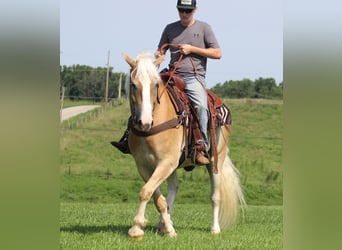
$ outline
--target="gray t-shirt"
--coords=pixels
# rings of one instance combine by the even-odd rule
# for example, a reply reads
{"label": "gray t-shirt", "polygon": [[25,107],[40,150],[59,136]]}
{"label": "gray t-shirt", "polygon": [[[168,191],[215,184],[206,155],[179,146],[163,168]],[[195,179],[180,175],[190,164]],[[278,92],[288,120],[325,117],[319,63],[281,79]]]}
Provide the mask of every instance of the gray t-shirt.
{"label": "gray t-shirt", "polygon": [[[213,32],[211,28],[207,23],[200,21],[196,20],[194,24],[188,27],[183,26],[180,21],[175,22],[167,25],[162,33],[160,41],[158,47],[159,49],[164,43],[185,44],[189,44],[197,47],[204,48],[219,48],[219,45]],[[177,73],[184,77],[189,76],[194,76],[195,74],[194,68],[189,58],[192,57],[194,63],[197,69],[197,71],[201,76],[205,77],[207,64],[207,58],[194,54],[190,54],[188,55],[184,55],[183,59],[178,67],[177,66],[176,73]],[[170,47],[170,52],[171,58],[170,62],[169,67],[175,67],[178,60],[181,54],[178,48]]]}

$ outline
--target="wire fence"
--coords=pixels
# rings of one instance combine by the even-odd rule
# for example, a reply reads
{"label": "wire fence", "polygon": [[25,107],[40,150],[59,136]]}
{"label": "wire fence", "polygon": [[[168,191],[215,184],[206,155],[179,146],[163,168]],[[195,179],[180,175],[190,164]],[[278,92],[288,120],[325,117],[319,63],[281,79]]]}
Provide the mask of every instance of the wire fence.
{"label": "wire fence", "polygon": [[[80,125],[90,121],[96,118],[107,110],[114,107],[122,104],[126,99],[120,98],[122,99],[118,99],[113,98],[109,102],[104,104],[98,108],[95,109],[87,112],[81,115],[74,119],[68,119],[62,123],[61,128],[62,132],[64,130],[80,130],[111,132],[115,132],[122,131],[122,130],[106,128],[94,128],[80,127]],[[244,139],[248,140],[251,139],[255,139],[270,140],[283,142],[283,138],[281,137],[263,136],[258,136],[236,135],[230,135],[230,138]],[[246,127],[249,124],[245,124]]]}
{"label": "wire fence", "polygon": [[[61,125],[61,130],[79,129],[90,130],[96,130],[103,131],[106,129],[100,129],[84,128],[80,128],[79,125],[83,124],[96,118],[107,110],[115,106],[117,106],[123,103],[125,99],[115,99],[113,98],[108,102],[104,104],[99,107],[85,113],[77,116],[78,117],[74,119],[70,118],[64,121]],[[109,129],[106,131],[115,131]]]}

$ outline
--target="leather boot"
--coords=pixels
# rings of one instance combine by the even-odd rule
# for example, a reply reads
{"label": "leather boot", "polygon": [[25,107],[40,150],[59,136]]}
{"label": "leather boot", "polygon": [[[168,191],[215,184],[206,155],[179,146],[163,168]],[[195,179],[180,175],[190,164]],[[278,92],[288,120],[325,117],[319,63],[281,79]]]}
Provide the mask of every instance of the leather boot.
{"label": "leather boot", "polygon": [[119,142],[113,141],[112,140],[111,144],[118,149],[123,153],[126,154],[130,154],[130,152],[128,144],[128,140],[129,130],[127,129],[122,137]]}
{"label": "leather boot", "polygon": [[[205,150],[206,147],[205,146],[203,139],[201,138],[202,139],[198,139],[195,144],[195,157],[194,162],[197,164],[201,165],[205,165],[209,164],[210,161],[209,160],[207,157],[207,154]],[[199,136],[197,133],[197,138],[199,138]]]}
{"label": "leather boot", "polygon": [[206,165],[210,163],[209,159],[201,152],[196,152],[195,161],[198,164],[202,165]]}

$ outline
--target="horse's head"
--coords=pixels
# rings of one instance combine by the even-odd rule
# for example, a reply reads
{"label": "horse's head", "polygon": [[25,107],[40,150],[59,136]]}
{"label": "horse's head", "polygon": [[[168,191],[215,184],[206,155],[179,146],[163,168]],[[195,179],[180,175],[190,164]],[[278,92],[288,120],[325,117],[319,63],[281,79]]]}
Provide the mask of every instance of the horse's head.
{"label": "horse's head", "polygon": [[152,113],[156,102],[158,97],[158,87],[161,80],[159,73],[157,68],[160,64],[165,58],[165,56],[162,56],[157,59],[153,60],[150,54],[143,53],[139,54],[135,60],[131,58],[126,54],[123,53],[124,58],[131,68],[130,73],[130,81],[129,94],[131,110],[133,121],[134,126],[139,130],[144,131],[149,131],[153,124],[153,118]]}

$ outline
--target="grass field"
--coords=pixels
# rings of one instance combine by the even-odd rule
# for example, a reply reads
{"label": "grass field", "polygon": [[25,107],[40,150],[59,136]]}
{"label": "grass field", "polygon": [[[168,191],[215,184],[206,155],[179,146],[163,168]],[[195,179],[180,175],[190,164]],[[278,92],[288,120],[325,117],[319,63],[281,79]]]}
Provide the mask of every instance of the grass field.
{"label": "grass field", "polygon": [[[89,119],[85,119],[72,128],[62,126],[60,139],[61,161],[60,173],[61,177],[61,234],[60,245],[62,249],[282,249],[282,213],[283,179],[282,161],[283,101],[239,99],[237,100],[223,100],[231,110],[233,121],[229,145],[231,159],[240,172],[242,186],[248,206],[245,219],[240,218],[237,226],[215,237],[210,234],[211,216],[209,180],[205,167],[197,167],[193,172],[177,171],[180,185],[175,204],[173,219],[178,235],[177,239],[170,239],[156,235],[155,226],[159,218],[153,205],[148,205],[147,216],[150,220],[143,242],[135,242],[128,239],[127,232],[132,223],[137,208],[138,196],[143,183],[137,172],[135,164],[131,156],[122,154],[110,145],[110,141],[119,139],[125,129],[129,112],[128,101],[114,105]],[[161,190],[166,195],[166,185],[162,184]]]}
{"label": "grass field", "polygon": [[[137,194],[142,184],[142,180],[138,174],[132,157],[121,153],[110,145],[110,141],[119,140],[126,126],[129,110],[128,103],[124,102],[105,111],[95,118],[83,123],[72,129],[61,129],[61,197],[63,201],[77,201],[116,202],[120,201],[133,202],[137,201]],[[228,100],[224,101],[232,111],[233,122],[230,140],[230,155],[232,160],[241,173],[241,180],[248,205],[282,205],[282,143],[283,122],[282,117],[282,102],[265,100]],[[194,202],[200,203],[208,201],[209,190],[208,175],[202,166],[189,173],[182,170],[177,171],[180,181],[180,191],[177,197],[181,203]],[[128,187],[123,190],[122,185]]]}
{"label": "grass field", "polygon": [[141,241],[136,241],[132,240],[127,237],[127,232],[132,223],[133,218],[137,208],[137,204],[119,203],[115,204],[83,203],[61,203],[61,228],[60,249],[186,249],[192,249],[196,250],[201,249],[263,249],[282,249],[282,206],[251,206],[247,208],[244,219],[241,218],[236,226],[229,230],[223,231],[220,235],[214,236],[210,234],[211,212],[211,208],[209,204],[202,204],[194,206],[190,204],[176,204],[174,210],[173,219],[175,228],[178,234],[176,238],[170,238],[158,234],[155,227],[159,218],[154,206],[152,204],[148,205],[146,218],[150,219],[145,231],[145,238]]}

